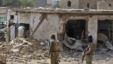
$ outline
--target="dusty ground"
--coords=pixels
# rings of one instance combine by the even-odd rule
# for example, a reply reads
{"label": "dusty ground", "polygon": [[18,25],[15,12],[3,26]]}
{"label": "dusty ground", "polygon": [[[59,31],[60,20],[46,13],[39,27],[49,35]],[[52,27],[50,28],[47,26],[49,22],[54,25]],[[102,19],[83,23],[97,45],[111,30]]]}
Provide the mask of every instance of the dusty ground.
{"label": "dusty ground", "polygon": [[[101,52],[103,53],[98,52],[97,51],[93,57],[93,64],[113,64],[113,51],[108,51],[110,52],[103,52],[105,53]],[[80,61],[80,56],[78,52],[78,56],[75,56],[75,58],[70,57],[66,57],[64,61],[63,59],[60,64],[78,64],[79,59]],[[84,63],[82,64],[85,64],[85,60]],[[77,58],[76,59],[76,57],[77,57]]]}
{"label": "dusty ground", "polygon": [[[93,64],[113,64],[113,56],[111,56],[111,53],[106,53],[108,54],[98,54],[94,55],[94,57]],[[17,60],[19,61],[10,61],[6,63],[9,64],[50,64],[50,59],[48,58],[45,58],[41,59],[30,59],[30,60],[25,62],[23,61],[24,62]],[[64,57],[60,59],[60,63],[58,64],[78,64],[78,60],[81,58],[77,57],[73,58],[75,57]],[[84,63],[82,64],[85,64],[85,60]],[[21,60],[21,59],[20,58],[20,60]]]}
{"label": "dusty ground", "polygon": [[[8,62],[6,63],[8,64],[50,64],[49,53],[48,47],[49,45],[47,41],[45,41],[41,42],[32,40],[32,41],[21,39],[19,40],[15,40],[9,43],[0,43],[0,51],[3,53],[2,56],[0,52],[0,60]],[[112,51],[100,50],[102,51],[97,51],[94,56],[93,63],[94,64],[113,64],[113,51]],[[78,64],[78,63],[81,58],[80,59],[81,52],[77,52],[71,51],[73,52],[67,51],[65,52],[61,52],[60,59],[60,63],[58,64]],[[85,64],[85,60],[84,63],[82,64]]]}

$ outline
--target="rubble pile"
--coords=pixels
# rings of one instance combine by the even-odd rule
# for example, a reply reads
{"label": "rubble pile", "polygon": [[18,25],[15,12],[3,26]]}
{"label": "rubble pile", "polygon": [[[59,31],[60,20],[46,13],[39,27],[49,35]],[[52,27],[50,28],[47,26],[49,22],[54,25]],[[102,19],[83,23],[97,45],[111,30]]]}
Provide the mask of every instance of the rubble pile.
{"label": "rubble pile", "polygon": [[28,62],[31,62],[31,60],[42,60],[43,58],[43,60],[47,58],[48,56],[47,57],[48,53],[47,55],[48,52],[49,51],[45,49],[47,48],[41,49],[40,48],[42,47],[40,43],[42,42],[34,41],[32,40],[31,42],[26,40],[22,38],[13,40],[9,43],[10,47],[10,48],[9,52],[8,50],[9,54],[7,54],[7,64],[11,64],[11,62],[14,63],[16,62],[20,63],[25,64],[27,63],[28,64]]}
{"label": "rubble pile", "polygon": [[102,33],[98,33],[98,44],[97,45],[98,49],[101,48],[99,49],[105,48],[111,50],[113,50],[113,46],[112,43],[106,35]]}
{"label": "rubble pile", "polygon": [[[0,57],[0,63],[1,61],[3,62],[7,62],[7,64],[49,64],[50,60],[49,56],[49,52],[50,42],[48,40],[44,41],[40,40],[40,41],[28,39],[20,38],[16,39],[11,41],[12,42],[6,43],[0,43],[0,52],[1,50]],[[68,47],[72,49],[68,49],[70,50],[67,51],[63,49],[63,51],[61,51],[60,60],[60,64],[72,64],[76,63],[78,64],[82,52],[80,52],[73,50],[74,49],[72,45],[72,47],[70,46]],[[101,60],[102,59],[107,60],[105,59],[110,59],[109,63],[107,64],[112,64],[111,62],[113,61],[111,61],[113,58],[113,51],[102,50],[100,51],[96,51],[95,55],[94,56],[94,64],[101,64],[99,63],[95,63],[95,61],[96,61],[100,62]],[[69,42],[71,43],[67,44],[67,47],[72,44],[74,43]],[[77,46],[77,42],[81,42],[79,41],[73,41],[76,42],[76,46]],[[65,40],[64,42],[66,42]]]}
{"label": "rubble pile", "polygon": [[[0,64],[5,64],[6,62],[7,54],[5,53],[9,53],[7,51],[9,50],[7,49],[8,48],[10,47],[6,45],[6,44],[7,43],[0,42]],[[6,48],[6,47],[6,46],[8,47]]]}

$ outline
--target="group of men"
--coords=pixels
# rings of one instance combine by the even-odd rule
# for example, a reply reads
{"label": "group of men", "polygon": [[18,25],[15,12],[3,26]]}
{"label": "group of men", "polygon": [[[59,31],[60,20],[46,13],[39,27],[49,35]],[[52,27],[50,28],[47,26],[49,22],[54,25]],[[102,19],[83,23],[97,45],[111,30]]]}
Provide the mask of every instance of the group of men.
{"label": "group of men", "polygon": [[[57,39],[55,35],[53,35],[55,34],[51,35],[51,41],[52,39],[50,49],[50,54],[51,64],[59,64],[59,57],[60,49],[61,45],[59,44],[61,44]],[[79,63],[79,64],[83,64],[84,58],[86,59],[86,64],[92,64],[92,56],[94,52],[95,48],[94,49],[93,39],[92,35],[89,35],[88,37],[88,41],[89,43],[85,50],[84,50],[82,54],[82,58]]]}
{"label": "group of men", "polygon": [[21,38],[24,37],[24,33],[25,27],[20,25],[19,24],[19,23],[14,20],[14,16],[12,15],[11,15],[9,20],[10,21],[6,22],[5,28],[5,32],[6,36],[5,37],[7,42],[11,41],[9,40],[14,40],[16,37],[17,36]]}

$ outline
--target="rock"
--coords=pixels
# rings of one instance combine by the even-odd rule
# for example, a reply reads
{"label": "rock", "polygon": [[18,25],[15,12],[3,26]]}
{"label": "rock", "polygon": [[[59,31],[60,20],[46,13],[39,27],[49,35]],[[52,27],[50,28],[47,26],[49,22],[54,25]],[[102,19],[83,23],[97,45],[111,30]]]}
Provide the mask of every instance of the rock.
{"label": "rock", "polygon": [[40,45],[43,46],[45,45],[44,42],[40,42]]}
{"label": "rock", "polygon": [[101,33],[98,33],[98,41],[99,41],[103,42],[99,45],[104,44],[106,47],[107,48],[111,50],[113,50],[113,44],[112,46],[111,41],[110,43],[108,38],[105,34]]}
{"label": "rock", "polygon": [[15,52],[19,52],[19,49],[11,49],[11,51],[15,53]]}
{"label": "rock", "polygon": [[[44,59],[45,55],[44,57],[44,53],[43,55],[41,50],[39,53],[38,49],[39,49],[38,46],[39,48],[39,43],[36,43],[39,41],[35,42],[34,40],[32,41],[31,42],[26,40],[27,39],[21,38],[17,38],[19,39],[15,39],[11,41],[8,45],[12,47],[9,49],[8,60],[9,58],[11,62],[12,61],[13,64],[15,61],[21,63],[25,64],[25,62],[27,62],[32,59],[41,59],[39,60]],[[38,52],[36,52],[37,50]],[[37,53],[34,53],[35,52]]]}
{"label": "rock", "polygon": [[72,45],[71,45],[66,41],[64,39],[63,43],[64,45],[71,49],[74,49],[83,51],[82,46],[82,44],[81,40],[76,40],[76,42]]}
{"label": "rock", "polygon": [[108,49],[113,50],[113,46],[108,40],[105,44],[105,45]]}
{"label": "rock", "polygon": [[102,33],[98,33],[98,40],[101,40],[99,41],[105,42],[109,40],[107,36],[106,35]]}

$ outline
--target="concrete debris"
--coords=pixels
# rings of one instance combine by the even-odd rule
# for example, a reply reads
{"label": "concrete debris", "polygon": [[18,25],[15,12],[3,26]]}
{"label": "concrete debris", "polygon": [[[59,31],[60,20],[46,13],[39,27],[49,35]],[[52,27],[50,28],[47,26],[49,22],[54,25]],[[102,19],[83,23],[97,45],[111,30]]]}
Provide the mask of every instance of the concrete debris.
{"label": "concrete debris", "polygon": [[108,49],[113,50],[113,46],[108,40],[105,44],[105,45]]}
{"label": "concrete debris", "polygon": [[109,40],[107,36],[106,35],[102,33],[98,33],[98,40],[105,42]]}
{"label": "concrete debris", "polygon": [[[6,43],[0,43],[0,52],[1,50],[0,57],[0,61],[5,62],[7,63],[5,64],[50,64],[49,53],[49,47],[50,43],[47,39],[46,41],[40,40],[40,41],[21,38],[17,38],[17,39],[10,41],[12,42]],[[73,51],[72,53],[71,51],[67,49],[69,51],[63,51],[59,54],[61,54],[60,57],[60,64],[73,64],[77,63],[78,64],[81,53],[82,52]],[[106,63],[112,64],[112,61],[111,61],[113,58],[112,59],[113,55],[112,56],[113,52],[111,51],[107,51],[106,48],[105,49],[101,49],[101,51],[97,51],[94,56],[95,56],[95,60],[93,60],[94,62],[92,63],[96,64],[100,64],[101,60],[103,59],[108,60],[108,59],[110,60]],[[70,42],[65,40],[64,39],[63,44],[71,49],[78,49],[79,47],[82,48],[82,45],[85,45],[81,43],[83,43],[84,42],[79,40],[75,40],[71,38],[66,40],[70,40]],[[104,62],[103,60],[102,62]],[[99,62],[96,62],[97,61]]]}
{"label": "concrete debris", "polygon": [[[27,40],[23,38],[20,38],[18,39],[13,40],[8,44],[10,47],[8,51],[7,58],[7,64],[11,64],[14,63],[15,64],[17,61],[17,64],[19,63],[20,64],[31,64],[29,63],[33,61],[31,60],[39,60],[40,61],[45,59],[49,57],[48,54],[49,56],[48,51],[48,49],[44,47],[42,47],[46,44],[40,41],[31,40],[31,41],[28,40],[27,42]],[[41,62],[39,63],[41,64]],[[44,49],[41,49],[42,48]],[[37,62],[38,64],[38,61]]]}
{"label": "concrete debris", "polygon": [[64,45],[71,49],[82,50],[83,52],[82,46],[82,42],[79,40],[75,40],[77,41],[73,42],[73,45],[71,45],[69,44],[71,40],[70,41],[64,40],[63,43]]}
{"label": "concrete debris", "polygon": [[[69,48],[72,49],[83,51],[83,47],[82,49],[83,46],[87,46],[87,41],[79,40],[74,39],[76,38],[70,38],[72,37],[65,36],[65,38],[63,42],[64,45]],[[98,43],[99,45],[100,48],[101,46],[110,50],[113,50],[113,46],[106,35],[102,33],[98,33],[98,41],[101,41],[103,43]]]}
{"label": "concrete debris", "polygon": [[102,33],[98,33],[98,41],[101,41],[102,43],[100,45],[104,44],[105,45],[107,49],[113,50],[113,46],[106,35]]}
{"label": "concrete debris", "polygon": [[77,40],[77,39],[66,36],[65,37],[63,41],[63,44],[67,47],[71,49],[78,50],[79,51],[83,51],[83,46],[87,46],[87,42],[84,40]]}

